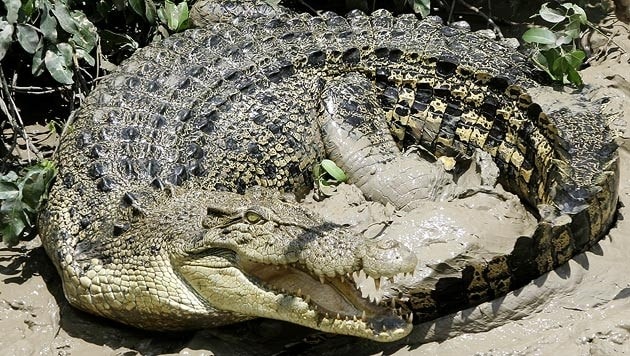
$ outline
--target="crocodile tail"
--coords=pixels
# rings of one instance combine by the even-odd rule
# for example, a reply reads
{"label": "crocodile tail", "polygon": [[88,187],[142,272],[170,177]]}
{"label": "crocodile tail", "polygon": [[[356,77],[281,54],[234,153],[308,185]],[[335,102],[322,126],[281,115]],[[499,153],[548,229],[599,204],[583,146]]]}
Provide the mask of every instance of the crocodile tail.
{"label": "crocodile tail", "polygon": [[[424,80],[412,82],[393,77],[396,95],[386,88],[383,92],[383,101],[392,131],[403,147],[420,143],[438,156],[470,157],[477,148],[490,153],[500,170],[500,181],[506,189],[516,194],[531,207],[539,222],[533,235],[519,237],[509,255],[498,256],[488,261],[468,264],[462,272],[461,279],[443,278],[430,290],[413,290],[408,305],[419,315],[418,321],[456,310],[463,305],[474,305],[490,300],[522,286],[537,277],[566,262],[576,254],[584,251],[601,239],[615,219],[619,173],[616,147],[603,120],[593,120],[594,112],[547,115],[526,90],[507,79],[461,65],[451,55],[425,59],[420,67]],[[400,99],[408,96],[413,93],[411,102]],[[593,138],[584,143],[584,137]]]}

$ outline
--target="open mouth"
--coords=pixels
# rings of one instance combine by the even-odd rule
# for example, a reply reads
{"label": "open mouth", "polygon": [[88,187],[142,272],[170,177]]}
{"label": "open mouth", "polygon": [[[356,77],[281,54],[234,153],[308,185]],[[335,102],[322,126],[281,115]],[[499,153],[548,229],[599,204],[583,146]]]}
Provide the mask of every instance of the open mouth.
{"label": "open mouth", "polygon": [[[398,332],[402,329],[408,329],[413,320],[413,313],[407,314],[396,308],[392,299],[392,307],[386,307],[372,302],[367,298],[362,297],[361,292],[351,274],[333,277],[318,277],[309,273],[298,265],[269,265],[244,259],[240,259],[239,264],[241,270],[252,282],[269,291],[276,293],[300,298],[308,304],[310,309],[316,312],[319,322],[325,322],[330,323],[336,321],[356,322],[373,331],[375,335],[383,333],[388,334]],[[377,287],[379,279],[375,279]]]}

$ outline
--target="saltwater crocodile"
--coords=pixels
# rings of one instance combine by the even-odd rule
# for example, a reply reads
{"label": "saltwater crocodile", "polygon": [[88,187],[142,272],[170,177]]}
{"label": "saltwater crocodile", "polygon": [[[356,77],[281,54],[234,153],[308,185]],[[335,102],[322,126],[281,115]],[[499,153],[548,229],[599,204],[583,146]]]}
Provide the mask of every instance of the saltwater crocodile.
{"label": "saltwater crocodile", "polygon": [[[258,3],[200,2],[196,8],[218,14],[202,28],[186,31],[137,51],[91,93],[64,132],[56,157],[59,173],[39,222],[44,246],[62,278],[65,295],[74,307],[145,329],[171,329],[212,326],[258,317],[281,319],[325,331],[389,342],[409,334],[413,315],[417,321],[497,297],[550,270],[597,242],[612,224],[617,204],[618,165],[616,151],[603,122],[592,116],[576,117],[574,128],[561,131],[523,89],[535,85],[526,59],[507,45],[459,26],[445,26],[433,17],[421,21],[411,15],[393,16],[382,9],[369,16],[355,10],[344,17],[331,13],[315,16],[297,14]],[[453,199],[450,177],[437,166],[399,153],[401,149],[419,143],[436,156],[469,157],[477,147],[491,154],[499,168],[503,185],[532,207],[540,222],[533,236],[520,237],[511,254],[464,267],[459,278],[448,278],[448,288],[420,291],[405,291],[406,308],[415,312],[404,316],[393,306],[378,306],[360,297],[350,275],[361,270],[376,280],[412,271],[416,262],[413,254],[394,240],[367,240],[343,226],[330,223],[303,208],[285,193],[303,194],[310,187],[312,166],[326,156],[335,160],[367,196],[403,208],[420,205],[423,199]],[[389,169],[411,159],[415,168],[400,172]]]}

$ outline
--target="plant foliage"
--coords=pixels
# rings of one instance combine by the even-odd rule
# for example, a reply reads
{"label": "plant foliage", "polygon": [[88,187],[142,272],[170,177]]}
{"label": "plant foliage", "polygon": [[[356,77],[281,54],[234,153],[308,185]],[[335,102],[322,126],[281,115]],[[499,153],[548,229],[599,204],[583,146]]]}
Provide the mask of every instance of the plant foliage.
{"label": "plant foliage", "polygon": [[[22,51],[21,55],[30,57],[32,75],[36,77],[47,71],[54,80],[61,84],[73,84],[76,79],[76,73],[80,67],[92,67],[96,65],[95,54],[103,52],[106,56],[122,48],[134,50],[140,46],[129,33],[145,31],[143,27],[148,27],[149,40],[156,36],[164,36],[171,32],[179,32],[189,27],[188,6],[186,2],[174,3],[170,1],[136,0],[119,0],[84,2],[69,0],[1,0],[7,15],[0,16],[0,61],[11,51]],[[116,17],[125,19],[129,26],[116,26]],[[102,52],[95,50],[102,40],[104,47]]]}
{"label": "plant foliage", "polygon": [[20,176],[15,171],[9,171],[7,174],[0,176],[0,232],[4,243],[9,246],[15,245],[21,240],[32,236],[35,229],[36,216],[47,196],[48,189],[56,172],[54,165],[49,161],[45,160],[24,170]]}
{"label": "plant foliage", "polygon": [[585,52],[577,47],[581,32],[583,26],[593,26],[588,20],[586,14],[582,8],[575,4],[569,3],[560,4],[557,8],[552,8],[549,3],[544,3],[537,15],[547,22],[552,23],[551,27],[538,27],[527,30],[522,36],[523,40],[534,45],[534,52],[532,56],[534,63],[548,74],[555,81],[564,82],[565,80],[577,86],[584,85],[578,70],[583,63],[586,56]]}

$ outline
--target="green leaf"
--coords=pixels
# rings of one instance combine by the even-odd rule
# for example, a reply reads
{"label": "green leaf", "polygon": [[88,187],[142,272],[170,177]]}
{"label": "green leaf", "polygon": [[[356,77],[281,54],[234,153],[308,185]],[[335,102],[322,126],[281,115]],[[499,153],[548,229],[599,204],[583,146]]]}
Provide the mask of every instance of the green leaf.
{"label": "green leaf", "polygon": [[158,15],[163,22],[165,22],[169,30],[175,32],[183,30],[187,28],[189,23],[189,15],[188,6],[186,2],[182,2],[176,5],[172,2],[167,0],[164,4],[164,6],[158,13]]}
{"label": "green leaf", "polygon": [[145,0],[145,16],[147,20],[151,25],[155,25],[157,20],[157,11],[155,3],[151,0]]}
{"label": "green leaf", "polygon": [[189,18],[189,11],[188,6],[186,1],[183,1],[177,5],[178,14],[177,21],[177,26],[176,31],[182,31],[188,28]]}
{"label": "green leaf", "polygon": [[71,41],[75,46],[83,49],[89,53],[95,46],[98,38],[97,30],[93,23],[80,11],[72,11],[72,17],[75,22],[77,26],[78,31],[72,35]]}
{"label": "green leaf", "polygon": [[34,54],[38,47],[40,40],[39,34],[31,25],[25,24],[17,24],[17,37],[18,41],[24,50],[30,54]]}
{"label": "green leaf", "polygon": [[347,177],[343,170],[339,167],[332,161],[328,159],[324,159],[321,163],[321,167],[332,177],[336,180],[340,182],[345,182],[347,179]]}
{"label": "green leaf", "polygon": [[587,24],[588,22],[587,16],[584,10],[579,6],[575,4],[571,3],[565,3],[561,4],[561,6],[573,12],[573,14],[569,16],[573,18],[573,15],[577,15],[577,19],[583,24]]}
{"label": "green leaf", "polygon": [[25,1],[22,1],[22,5],[20,9],[20,10],[24,15],[26,18],[30,18],[32,16],[33,12],[35,9],[35,0],[29,0]]}
{"label": "green leaf", "polygon": [[548,45],[555,44],[556,36],[553,32],[546,28],[531,28],[524,33],[522,37],[524,41],[531,43],[545,44]]}
{"label": "green leaf", "polygon": [[145,1],[143,0],[129,0],[129,4],[136,14],[137,14],[143,17],[145,16]]}
{"label": "green leaf", "polygon": [[553,9],[548,6],[549,3],[546,3],[542,5],[540,9],[539,14],[543,20],[544,20],[551,23],[557,23],[561,22],[566,19],[566,15],[557,10]]}
{"label": "green leaf", "polygon": [[12,39],[14,30],[14,26],[6,21],[0,19],[0,60],[3,59],[7,52],[13,41]]}
{"label": "green leaf", "polygon": [[74,20],[70,14],[65,4],[59,2],[53,4],[52,12],[57,19],[61,28],[69,34],[73,34],[78,33],[78,28]]}
{"label": "green leaf", "polygon": [[164,8],[166,20],[167,27],[172,31],[174,31],[177,29],[178,21],[177,7],[176,6],[173,2],[167,0],[164,4]]}
{"label": "green leaf", "polygon": [[50,14],[45,5],[45,9],[42,12],[42,19],[40,23],[40,30],[43,34],[46,39],[53,43],[57,42],[57,20],[52,16]]}
{"label": "green leaf", "polygon": [[12,171],[9,171],[7,174],[3,175],[0,176],[0,182],[16,182],[19,178],[19,177],[16,172]]}
{"label": "green leaf", "polygon": [[23,177],[22,201],[30,207],[35,212],[40,209],[41,204],[47,197],[47,192],[53,177],[55,176],[56,172],[55,166],[49,161],[42,161],[42,162],[26,169],[24,179]]}
{"label": "green leaf", "polygon": [[72,78],[73,74],[72,70],[68,67],[65,56],[58,49],[54,48],[46,51],[45,57],[44,59],[45,65],[52,77],[58,82],[62,84],[73,84],[74,82]]}
{"label": "green leaf", "polygon": [[564,77],[564,73],[566,73],[568,67],[570,67],[565,57],[561,56],[561,57],[556,58],[551,67],[553,73],[562,78]]}
{"label": "green leaf", "polygon": [[557,73],[552,70],[552,65],[557,59],[560,55],[556,47],[551,49],[537,52],[533,58],[532,58],[538,67],[545,71],[552,79],[557,81],[562,80],[563,76],[561,75],[558,77]]}
{"label": "green leaf", "polygon": [[86,51],[80,48],[76,48],[75,50],[77,57],[83,59],[88,65],[93,66],[95,65],[95,59]]}
{"label": "green leaf", "polygon": [[11,214],[6,216],[8,221],[2,223],[2,227],[0,230],[2,237],[3,242],[8,246],[15,246],[19,241],[19,237],[24,230],[26,226],[23,217],[19,216],[15,216],[15,214]]}
{"label": "green leaf", "polygon": [[414,13],[419,14],[423,18],[429,15],[430,11],[431,0],[413,0],[413,9]]}
{"label": "green leaf", "polygon": [[34,76],[38,76],[42,74],[44,71],[45,66],[44,61],[44,46],[40,46],[33,55],[31,67],[31,71]]}
{"label": "green leaf", "polygon": [[70,44],[64,42],[56,44],[57,50],[58,48],[58,53],[62,55],[67,66],[72,66],[73,62],[74,51],[73,47]]}
{"label": "green leaf", "polygon": [[20,194],[19,188],[13,183],[9,182],[0,182],[0,200],[5,200],[18,198]]}
{"label": "green leaf", "polygon": [[15,24],[17,22],[18,18],[18,13],[21,6],[21,1],[19,0],[2,0],[4,4],[4,6],[7,12],[6,15],[6,21],[11,24]]}
{"label": "green leaf", "polygon": [[555,44],[556,46],[560,47],[560,46],[572,43],[574,38],[564,32],[558,32],[557,34],[557,38]]}
{"label": "green leaf", "polygon": [[577,70],[582,64],[586,56],[585,52],[581,50],[576,50],[566,53],[564,57],[569,65],[574,69]]}
{"label": "green leaf", "polygon": [[569,67],[567,71],[567,79],[573,84],[579,87],[583,85],[583,82],[581,77],[579,73],[574,69],[570,67]]}

